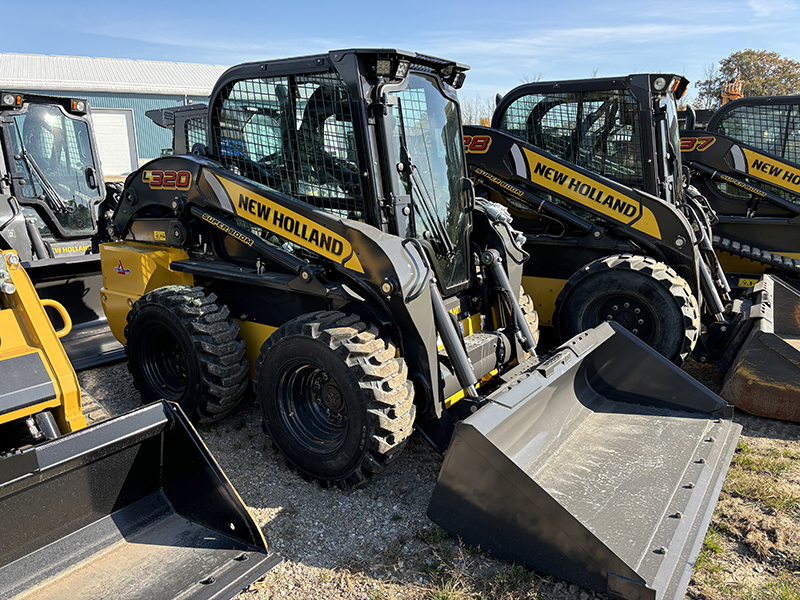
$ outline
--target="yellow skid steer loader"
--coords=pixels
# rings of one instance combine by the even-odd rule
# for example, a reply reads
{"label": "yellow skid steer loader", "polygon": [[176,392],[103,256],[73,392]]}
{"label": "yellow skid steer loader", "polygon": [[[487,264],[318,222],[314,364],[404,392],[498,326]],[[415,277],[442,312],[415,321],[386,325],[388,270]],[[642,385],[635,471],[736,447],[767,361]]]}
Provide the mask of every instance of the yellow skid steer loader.
{"label": "yellow skid steer loader", "polygon": [[69,330],[69,314],[53,300],[46,303],[60,312],[66,328],[56,333],[15,251],[0,253],[0,532],[0,588],[3,598],[38,599],[138,598],[143,600],[180,598],[231,598],[270,569],[280,560],[268,552],[262,535],[235,490],[178,406],[159,402],[86,428],[77,377],[58,338]]}

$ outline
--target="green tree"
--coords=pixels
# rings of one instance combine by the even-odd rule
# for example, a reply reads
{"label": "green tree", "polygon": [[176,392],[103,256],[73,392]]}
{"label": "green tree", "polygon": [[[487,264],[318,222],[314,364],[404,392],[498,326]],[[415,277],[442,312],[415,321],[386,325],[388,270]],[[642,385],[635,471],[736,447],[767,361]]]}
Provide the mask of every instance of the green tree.
{"label": "green tree", "polygon": [[745,49],[733,53],[719,61],[719,66],[709,65],[704,68],[704,79],[696,83],[698,95],[695,105],[701,108],[716,108],[724,81],[733,79],[738,68],[743,85],[743,96],[768,96],[800,94],[800,62],[782,56],[778,53],[764,50]]}

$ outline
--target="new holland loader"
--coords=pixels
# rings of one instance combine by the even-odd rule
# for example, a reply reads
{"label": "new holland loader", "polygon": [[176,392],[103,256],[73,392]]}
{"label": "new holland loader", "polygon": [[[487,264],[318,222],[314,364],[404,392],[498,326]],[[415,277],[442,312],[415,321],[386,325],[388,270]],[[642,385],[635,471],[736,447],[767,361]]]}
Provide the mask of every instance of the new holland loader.
{"label": "new holland loader", "polygon": [[[89,105],[87,100],[18,93],[0,90],[0,250],[16,250],[40,297],[54,300],[66,307],[73,323],[72,330],[61,340],[74,367],[81,369],[124,358],[124,352],[108,328],[98,296],[102,282],[98,244],[106,229],[104,216],[115,200],[115,184],[106,185],[103,180]],[[61,326],[59,314],[50,308],[49,315]]]}
{"label": "new holland loader", "polygon": [[492,199],[507,206],[526,239],[525,250],[543,259],[525,263],[523,285],[532,298],[544,324],[554,326],[562,340],[603,322],[614,320],[679,366],[690,355],[728,373],[723,398],[753,414],[800,421],[799,353],[792,344],[798,329],[794,316],[800,296],[768,277],[747,293],[735,299],[727,276],[715,254],[711,224],[717,218],[705,198],[694,187],[686,185],[681,158],[676,103],[688,83],[683,77],[663,74],[643,74],[624,77],[525,84],[511,91],[498,102],[490,127],[465,127],[465,150],[471,174]]}
{"label": "new holland loader", "polygon": [[[77,377],[58,338],[67,334],[72,322],[64,307],[52,299],[40,301],[16,251],[0,252],[0,596],[18,599],[72,599],[123,598],[128,599],[231,598],[270,569],[280,560],[267,552],[263,536],[237,494],[179,407],[159,402],[86,428]],[[65,328],[55,331],[43,306],[50,306],[62,316]]]}
{"label": "new holland loader", "polygon": [[605,324],[571,339],[546,359],[535,356],[536,318],[528,297],[519,295],[525,251],[503,208],[475,198],[466,168],[457,95],[468,67],[451,61],[405,51],[363,49],[240,65],[225,72],[214,88],[207,110],[205,141],[190,154],[158,158],[129,176],[111,222],[115,242],[101,245],[104,305],[111,328],[126,348],[135,383],[146,401],[164,397],[180,404],[195,421],[212,422],[234,409],[251,381],[271,441],[297,471],[324,486],[359,486],[388,467],[415,429],[446,457],[428,512],[433,521],[485,550],[593,589],[630,599],[682,598],[741,428],[731,422],[732,408],[614,323]]}
{"label": "new holland loader", "polygon": [[732,281],[743,287],[751,285],[764,273],[773,273],[798,288],[800,284],[800,173],[800,96],[756,97],[736,100],[725,105],[713,114],[706,130],[692,130],[692,121],[687,121],[687,130],[681,132],[681,151],[683,163],[689,167],[692,184],[698,187],[716,213],[717,221],[713,224],[714,244],[722,264]]}

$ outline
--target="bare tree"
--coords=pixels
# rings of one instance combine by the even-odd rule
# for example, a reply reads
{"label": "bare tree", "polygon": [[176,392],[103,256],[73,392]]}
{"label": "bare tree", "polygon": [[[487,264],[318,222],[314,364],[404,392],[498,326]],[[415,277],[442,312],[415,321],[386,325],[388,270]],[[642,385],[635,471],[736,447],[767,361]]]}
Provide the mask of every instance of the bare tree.
{"label": "bare tree", "polygon": [[460,98],[460,104],[462,121],[464,125],[480,125],[489,126],[495,107],[495,98],[490,96],[479,96],[477,95],[471,98]]}
{"label": "bare tree", "polygon": [[540,72],[531,75],[522,75],[520,78],[520,82],[524,84],[525,83],[532,83],[544,80],[544,74]]}

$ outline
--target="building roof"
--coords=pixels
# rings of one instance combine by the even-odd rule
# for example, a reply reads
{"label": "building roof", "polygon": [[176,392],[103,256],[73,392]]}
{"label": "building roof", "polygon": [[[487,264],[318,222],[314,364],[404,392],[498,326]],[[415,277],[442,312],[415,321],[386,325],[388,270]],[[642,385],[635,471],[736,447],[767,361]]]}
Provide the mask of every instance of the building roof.
{"label": "building roof", "polygon": [[122,59],[6,53],[0,53],[0,89],[39,91],[72,91],[207,96],[211,93],[214,84],[228,66]]}

